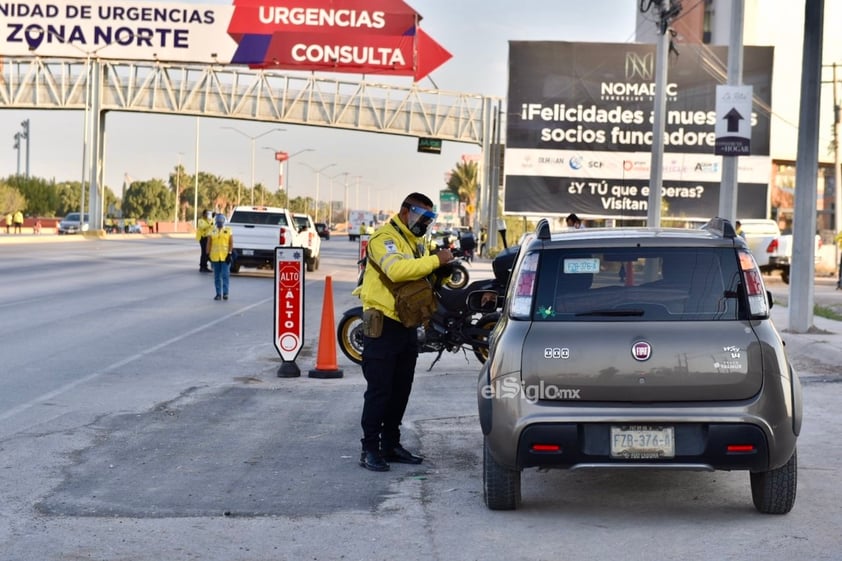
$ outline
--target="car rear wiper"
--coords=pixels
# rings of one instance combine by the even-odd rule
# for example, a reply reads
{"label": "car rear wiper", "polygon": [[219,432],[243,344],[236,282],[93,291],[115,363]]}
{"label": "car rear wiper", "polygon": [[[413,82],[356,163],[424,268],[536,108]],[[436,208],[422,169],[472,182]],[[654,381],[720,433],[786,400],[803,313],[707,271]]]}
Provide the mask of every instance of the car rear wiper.
{"label": "car rear wiper", "polygon": [[597,309],[589,311],[576,313],[574,317],[593,316],[620,317],[639,316],[643,316],[645,312],[640,309]]}

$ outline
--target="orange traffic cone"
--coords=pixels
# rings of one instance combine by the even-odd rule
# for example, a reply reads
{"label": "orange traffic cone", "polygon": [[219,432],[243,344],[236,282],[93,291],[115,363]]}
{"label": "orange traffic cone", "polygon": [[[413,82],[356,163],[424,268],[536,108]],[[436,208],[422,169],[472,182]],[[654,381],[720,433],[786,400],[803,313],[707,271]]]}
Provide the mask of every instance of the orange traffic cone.
{"label": "orange traffic cone", "polygon": [[336,340],[332,291],[332,280],[331,276],[326,276],[320,332],[316,365],[315,369],[309,371],[308,376],[314,378],[343,378],[343,371],[338,369],[336,350]]}

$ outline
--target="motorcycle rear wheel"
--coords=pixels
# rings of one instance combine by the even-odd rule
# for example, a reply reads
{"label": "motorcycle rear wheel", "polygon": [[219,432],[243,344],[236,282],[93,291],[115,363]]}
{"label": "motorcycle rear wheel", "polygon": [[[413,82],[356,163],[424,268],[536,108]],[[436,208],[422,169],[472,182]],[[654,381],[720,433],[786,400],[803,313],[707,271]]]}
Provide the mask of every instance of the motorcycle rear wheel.
{"label": "motorcycle rear wheel", "polygon": [[359,314],[347,314],[343,316],[338,325],[337,332],[337,337],[340,349],[351,361],[357,364],[362,364],[363,340],[363,327],[362,308]]}

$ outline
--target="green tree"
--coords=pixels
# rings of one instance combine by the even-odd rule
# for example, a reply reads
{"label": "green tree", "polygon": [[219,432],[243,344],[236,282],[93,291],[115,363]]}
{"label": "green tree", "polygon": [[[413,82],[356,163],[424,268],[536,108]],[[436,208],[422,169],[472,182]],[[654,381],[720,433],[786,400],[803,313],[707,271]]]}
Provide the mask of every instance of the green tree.
{"label": "green tree", "polygon": [[5,216],[6,213],[13,212],[19,209],[24,209],[27,203],[26,199],[19,190],[11,186],[4,181],[0,179],[0,211]]}
{"label": "green tree", "polygon": [[[180,164],[175,167],[174,172],[169,175],[169,186],[175,196],[176,192],[179,208],[178,212],[179,220],[184,221],[188,220],[188,213],[190,221],[192,218],[192,212],[188,212],[192,209],[193,197],[193,193],[195,188],[193,176],[187,174],[183,165]],[[190,196],[188,197],[188,190]]]}
{"label": "green tree", "polygon": [[208,206],[214,211],[229,214],[231,209],[238,204],[238,200],[249,201],[248,189],[237,179],[224,179],[217,176],[207,185],[208,193]]}
{"label": "green tree", "polygon": [[477,162],[471,161],[463,161],[457,163],[455,168],[451,172],[447,182],[447,188],[458,195],[460,202],[465,203],[466,208],[470,209],[463,221],[462,225],[471,227],[473,215],[476,211],[476,204],[479,184],[478,181],[478,166]]}
{"label": "green tree", "polygon": [[[82,186],[80,181],[66,181],[57,183],[55,187],[58,201],[55,211],[55,216],[64,216],[70,212],[80,212],[80,201]],[[87,199],[87,190],[85,198]]]}
{"label": "green tree", "polygon": [[174,207],[172,194],[162,179],[154,179],[147,181],[134,181],[126,191],[125,199],[122,203],[123,217],[128,218],[143,218],[150,222],[171,220]]}
{"label": "green tree", "polygon": [[6,181],[8,185],[16,189],[24,198],[26,202],[25,208],[19,208],[25,215],[36,216],[52,216],[58,204],[58,199],[54,185],[43,178],[27,177],[19,175],[9,177]]}

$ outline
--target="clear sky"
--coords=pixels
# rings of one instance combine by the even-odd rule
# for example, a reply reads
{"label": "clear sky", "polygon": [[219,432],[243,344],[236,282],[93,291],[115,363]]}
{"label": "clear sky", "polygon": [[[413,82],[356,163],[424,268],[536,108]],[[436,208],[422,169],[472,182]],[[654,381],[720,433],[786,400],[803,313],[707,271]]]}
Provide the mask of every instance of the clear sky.
{"label": "clear sky", "polygon": [[[415,138],[280,124],[201,118],[199,141],[199,171],[241,180],[247,186],[251,184],[251,143],[247,137],[222,127],[231,126],[252,137],[279,126],[286,131],[270,133],[256,141],[254,181],[275,189],[279,169],[270,148],[293,153],[306,148],[313,149],[291,159],[287,181],[293,197],[304,194],[315,198],[315,175],[307,166],[317,169],[335,163],[323,173],[319,192],[323,201],[328,194],[328,176],[347,172],[350,177],[360,176],[359,199],[353,187],[350,191],[351,207],[395,209],[401,198],[410,191],[423,191],[435,199],[445,180],[445,175],[466,154],[478,154],[478,146],[445,142],[441,155],[418,154]],[[405,0],[423,17],[421,27],[454,56],[420,83],[421,87],[505,97],[507,90],[508,40],[537,40],[633,43],[639,0]],[[195,118],[147,114],[109,113],[106,122],[105,184],[119,195],[125,173],[136,180],[166,179],[180,160],[189,174],[195,173]],[[758,44],[778,44],[774,74],[792,76],[789,80],[776,80],[773,102],[779,129],[773,119],[773,157],[795,157],[804,3],[787,0],[761,0],[754,28]],[[12,148],[14,135],[23,119],[31,119],[31,175],[59,180],[79,180],[82,176],[82,112],[0,110],[0,130],[8,136],[0,155],[0,176],[14,174],[17,167],[17,152]],[[842,62],[842,36],[825,31],[825,62]],[[825,27],[842,17],[842,2],[826,0]],[[828,118],[833,91],[823,87],[822,116]],[[820,157],[825,159],[830,126],[821,126]],[[342,175],[334,181],[333,200],[343,200]],[[232,0],[181,0],[191,4],[230,4]],[[359,80],[358,74],[324,74],[342,80]],[[409,87],[411,77],[391,80]],[[776,141],[785,143],[776,151]]]}
{"label": "clear sky", "polygon": [[[286,131],[271,133],[255,141],[255,182],[274,188],[277,184],[278,166],[270,147],[293,153],[305,148],[314,149],[290,160],[288,183],[293,197],[305,194],[315,198],[315,174],[300,161],[318,169],[336,163],[322,174],[319,193],[323,201],[328,194],[328,176],[348,171],[349,177],[360,176],[359,206],[366,208],[370,196],[371,205],[393,210],[405,194],[417,190],[437,198],[446,174],[463,155],[479,153],[478,146],[445,142],[441,155],[419,154],[415,138],[310,127],[233,120],[202,118],[200,123],[199,169],[223,177],[239,178],[247,187],[251,182],[251,143],[247,137],[221,127],[232,126],[253,137],[280,125]],[[637,0],[602,0],[596,3],[552,0],[407,0],[422,17],[421,28],[454,55],[452,59],[430,75],[440,89],[506,97],[508,40],[557,40],[627,42],[633,40]],[[184,117],[128,113],[109,113],[106,122],[107,139],[105,184],[119,196],[124,173],[137,180],[167,177],[181,159],[188,175],[195,172],[195,116]],[[0,151],[0,177],[17,172],[17,151],[13,149],[13,136],[23,118],[31,121],[30,171],[34,176],[64,180],[82,179],[82,111],[0,111],[0,131],[7,131],[6,148]],[[333,200],[342,200],[341,176],[334,181]],[[187,1],[191,4],[231,4],[230,0]],[[329,74],[343,80],[359,80],[358,74]],[[351,207],[357,207],[355,189],[350,189]],[[433,82],[424,78],[419,86],[434,89]],[[405,77],[395,81],[409,87],[412,78]],[[22,151],[22,173],[25,165]]]}

